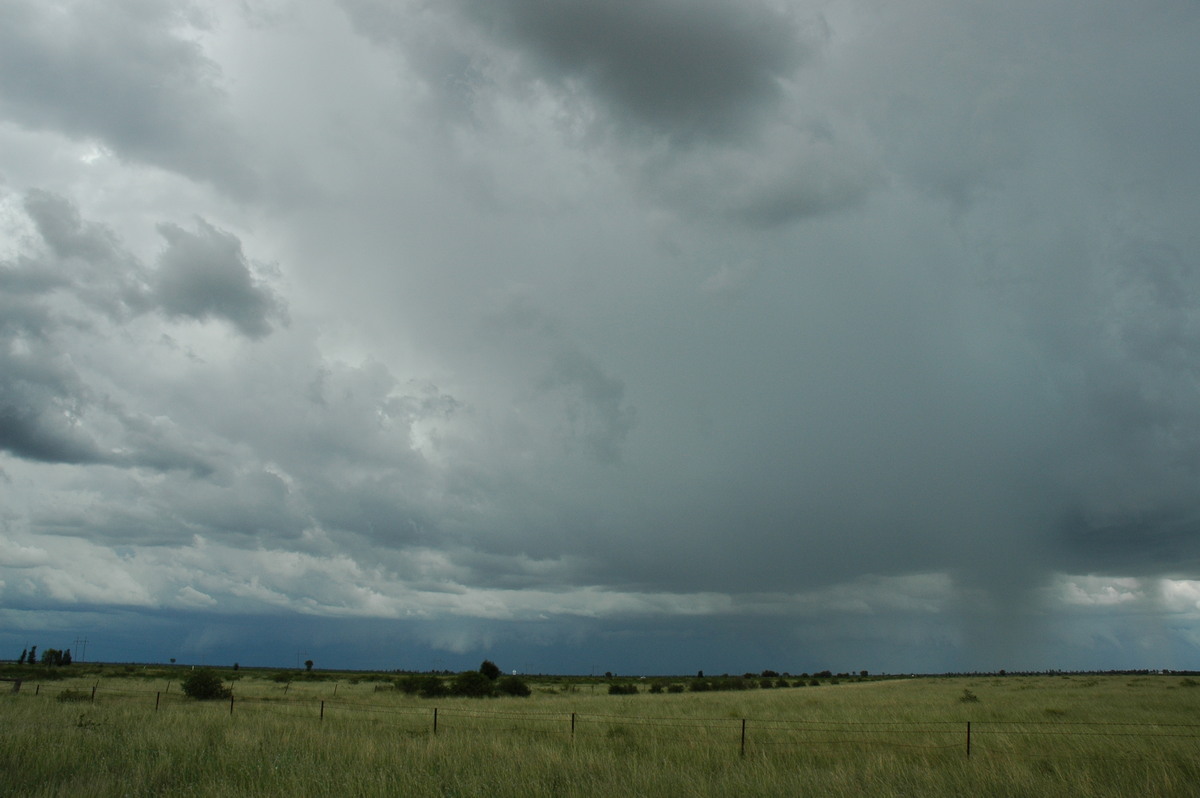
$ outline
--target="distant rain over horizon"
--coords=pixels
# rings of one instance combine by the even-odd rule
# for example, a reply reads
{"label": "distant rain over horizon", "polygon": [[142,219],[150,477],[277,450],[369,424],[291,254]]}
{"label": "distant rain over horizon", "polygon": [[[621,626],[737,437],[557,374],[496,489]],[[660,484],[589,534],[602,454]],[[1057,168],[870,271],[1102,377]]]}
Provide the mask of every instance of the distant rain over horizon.
{"label": "distant rain over horizon", "polygon": [[490,658],[507,671],[638,673],[1200,668],[1200,7],[1187,0],[879,3],[862,0],[214,0],[7,0],[0,20],[0,659],[89,639],[89,659],[460,670]]}

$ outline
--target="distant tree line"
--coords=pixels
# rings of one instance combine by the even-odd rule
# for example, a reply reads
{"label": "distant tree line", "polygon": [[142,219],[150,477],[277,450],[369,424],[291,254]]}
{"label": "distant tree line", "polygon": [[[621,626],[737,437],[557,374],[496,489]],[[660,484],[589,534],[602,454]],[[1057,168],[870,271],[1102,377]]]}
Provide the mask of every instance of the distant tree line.
{"label": "distant tree line", "polygon": [[[47,666],[64,666],[73,664],[70,649],[62,650],[49,648],[42,651],[40,663]],[[38,663],[37,652],[37,646],[32,646],[22,651],[18,661],[18,665],[33,665]]]}
{"label": "distant tree line", "polygon": [[524,681],[515,675],[503,676],[499,667],[489,660],[484,660],[478,670],[459,673],[448,680],[436,674],[413,674],[397,679],[396,688],[408,694],[429,698],[445,696],[460,696],[478,698],[501,696],[527,697],[533,692]]}

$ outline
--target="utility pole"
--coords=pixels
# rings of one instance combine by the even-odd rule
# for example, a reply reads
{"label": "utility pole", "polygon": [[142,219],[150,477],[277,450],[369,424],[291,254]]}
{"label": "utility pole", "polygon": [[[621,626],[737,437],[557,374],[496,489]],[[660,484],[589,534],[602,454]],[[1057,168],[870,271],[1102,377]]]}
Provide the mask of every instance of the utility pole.
{"label": "utility pole", "polygon": [[81,639],[77,637],[74,641],[75,650],[79,652],[78,661],[83,663],[86,659],[86,647],[89,640],[85,637]]}

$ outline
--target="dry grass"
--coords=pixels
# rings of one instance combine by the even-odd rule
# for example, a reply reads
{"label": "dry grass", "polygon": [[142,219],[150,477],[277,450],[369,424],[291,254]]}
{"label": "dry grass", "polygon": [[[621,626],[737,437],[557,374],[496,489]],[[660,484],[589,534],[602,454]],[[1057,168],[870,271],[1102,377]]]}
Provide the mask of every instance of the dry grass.
{"label": "dry grass", "polygon": [[[739,692],[619,696],[540,689],[530,699],[415,699],[374,683],[282,685],[249,677],[238,682],[232,715],[227,702],[188,702],[162,680],[100,679],[94,704],[53,700],[64,689],[90,693],[94,682],[64,681],[0,697],[0,796],[260,795],[265,796],[607,796],[615,794],[775,796],[789,794],[840,796],[1194,795],[1200,750],[1200,694],[1172,676],[1133,678],[1108,676],[923,679]],[[972,756],[966,757],[966,723],[972,723]],[[979,701],[961,701],[968,689]]]}

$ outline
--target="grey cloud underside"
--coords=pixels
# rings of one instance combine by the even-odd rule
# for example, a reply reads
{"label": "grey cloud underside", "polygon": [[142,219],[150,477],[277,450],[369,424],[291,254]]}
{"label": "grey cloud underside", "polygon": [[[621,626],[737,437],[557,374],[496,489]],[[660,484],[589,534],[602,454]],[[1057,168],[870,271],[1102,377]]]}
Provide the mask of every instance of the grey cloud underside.
{"label": "grey cloud underside", "polygon": [[[282,306],[270,291],[254,282],[236,239],[199,220],[196,234],[171,225],[160,228],[168,243],[157,270],[148,270],[124,248],[110,229],[82,219],[77,209],[67,198],[35,189],[25,196],[24,208],[46,247],[0,264],[0,284],[4,289],[3,352],[3,375],[0,379],[0,447],[18,456],[44,462],[114,465],[207,472],[212,469],[204,456],[193,451],[168,424],[124,408],[119,401],[92,386],[90,378],[69,355],[71,337],[81,332],[104,336],[107,324],[123,324],[157,310],[169,317],[224,319],[249,338],[261,338],[271,332],[271,319],[283,316]],[[99,434],[97,424],[110,431]]]}
{"label": "grey cloud underside", "polygon": [[236,237],[221,232],[199,219],[197,233],[191,233],[173,224],[162,224],[157,228],[169,245],[160,257],[158,270],[155,276],[154,296],[162,310],[170,316],[184,316],[203,321],[213,317],[227,320],[248,338],[260,338],[270,333],[272,327],[268,320],[281,315],[281,309],[268,289],[255,283]]}
{"label": "grey cloud underside", "polygon": [[462,15],[531,56],[539,74],[555,82],[578,81],[605,104],[617,125],[644,128],[683,142],[698,138],[725,138],[743,133],[781,98],[780,85],[805,61],[810,47],[793,15],[779,7],[757,2],[651,0],[644,2],[504,0],[488,3],[459,3]]}
{"label": "grey cloud underside", "polygon": [[398,52],[425,76],[436,101],[430,110],[454,127],[474,133],[495,122],[495,97],[518,97],[536,108],[536,97],[548,90],[557,102],[559,123],[568,139],[611,160],[646,197],[691,217],[736,222],[757,229],[769,229],[855,206],[884,178],[854,122],[797,106],[792,96],[805,68],[820,52],[828,32],[820,17],[806,18],[786,6],[758,2],[730,3],[723,0],[633,2],[510,0],[492,3],[453,3],[415,8],[370,0],[341,0],[362,35]]}
{"label": "grey cloud underside", "polygon": [[32,129],[57,131],[76,138],[97,140],[122,157],[213,182],[241,195],[253,191],[257,179],[241,151],[219,84],[219,67],[206,57],[196,43],[176,33],[194,22],[185,3],[120,0],[111,3],[71,2],[61,6],[29,0],[12,0],[0,8],[0,110],[7,119]]}

